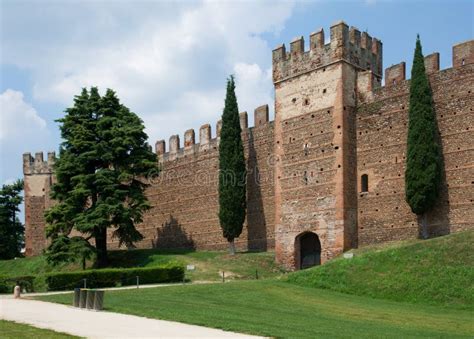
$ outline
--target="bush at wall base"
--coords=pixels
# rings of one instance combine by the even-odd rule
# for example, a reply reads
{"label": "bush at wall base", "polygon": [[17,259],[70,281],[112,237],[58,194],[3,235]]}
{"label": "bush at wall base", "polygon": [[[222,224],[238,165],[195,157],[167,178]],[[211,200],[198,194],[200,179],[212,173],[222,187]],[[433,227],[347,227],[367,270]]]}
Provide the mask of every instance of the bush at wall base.
{"label": "bush at wall base", "polygon": [[87,282],[87,288],[96,288],[134,285],[137,281],[136,277],[138,276],[140,284],[175,282],[183,281],[184,277],[184,268],[181,264],[172,264],[148,268],[116,269],[109,269],[91,270],[72,272],[62,272],[47,274],[45,278],[48,291],[59,290],[71,290],[75,288],[80,288],[84,287],[84,278]]}

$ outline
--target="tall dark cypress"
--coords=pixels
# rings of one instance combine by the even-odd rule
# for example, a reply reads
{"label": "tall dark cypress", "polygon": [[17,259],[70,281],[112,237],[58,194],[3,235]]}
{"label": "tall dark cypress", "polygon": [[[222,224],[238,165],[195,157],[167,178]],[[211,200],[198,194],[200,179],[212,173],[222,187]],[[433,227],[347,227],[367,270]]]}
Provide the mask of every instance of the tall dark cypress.
{"label": "tall dark cypress", "polygon": [[222,117],[222,124],[219,148],[219,218],[224,237],[228,240],[230,253],[235,255],[235,250],[234,239],[240,236],[245,218],[246,212],[246,170],[243,146],[241,136],[241,130],[237,100],[235,93],[235,84],[234,77],[230,76],[227,82],[227,90],[224,109]]}
{"label": "tall dark cypress", "polygon": [[410,90],[409,123],[407,145],[407,159],[405,175],[406,200],[411,208],[412,212],[417,214],[420,223],[422,239],[428,237],[427,213],[432,209],[439,195],[441,176],[441,161],[440,148],[438,143],[437,126],[433,103],[432,93],[425,69],[421,43],[418,35],[417,39],[411,75]]}

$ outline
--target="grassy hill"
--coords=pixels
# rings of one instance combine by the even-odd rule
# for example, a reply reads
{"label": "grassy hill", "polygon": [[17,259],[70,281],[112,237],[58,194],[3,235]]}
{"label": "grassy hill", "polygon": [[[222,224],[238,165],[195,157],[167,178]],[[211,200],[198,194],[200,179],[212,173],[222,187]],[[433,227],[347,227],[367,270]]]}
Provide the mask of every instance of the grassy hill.
{"label": "grassy hill", "polygon": [[[111,267],[151,267],[172,262],[179,262],[185,265],[194,265],[196,270],[186,271],[186,278],[194,281],[198,280],[217,281],[222,279],[222,272],[224,272],[226,280],[255,279],[257,269],[259,278],[271,278],[279,275],[283,272],[274,264],[274,252],[268,252],[252,253],[254,252],[237,253],[234,257],[223,251],[205,252],[179,251],[163,251],[152,249],[145,250],[137,249],[128,251],[113,251],[109,252]],[[64,271],[81,270],[80,265],[71,264],[58,267],[50,267],[43,256],[36,257],[20,258],[12,260],[0,260],[0,275],[12,276],[31,275],[37,275],[57,271]]]}
{"label": "grassy hill", "polygon": [[474,309],[474,230],[428,240],[415,240],[381,246],[367,247],[360,250],[355,250],[353,259],[337,258],[321,266],[293,273],[283,278],[287,282],[301,286],[321,288],[345,293],[400,301],[417,302]]}

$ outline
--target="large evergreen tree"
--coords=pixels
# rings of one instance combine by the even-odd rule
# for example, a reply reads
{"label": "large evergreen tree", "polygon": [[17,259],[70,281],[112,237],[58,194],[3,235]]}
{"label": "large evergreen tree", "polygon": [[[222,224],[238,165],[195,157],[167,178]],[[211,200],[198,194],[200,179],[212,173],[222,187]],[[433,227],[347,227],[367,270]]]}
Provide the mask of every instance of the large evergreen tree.
{"label": "large evergreen tree", "polygon": [[18,218],[19,206],[23,200],[21,193],[23,190],[23,180],[18,180],[12,184],[2,186],[0,190],[0,259],[12,259],[21,255],[21,250],[24,244],[24,227]]}
{"label": "large evergreen tree", "polygon": [[433,100],[429,80],[426,74],[424,63],[424,59],[420,40],[418,35],[417,39],[411,75],[410,90],[409,122],[407,144],[407,159],[405,175],[406,200],[413,212],[417,214],[421,227],[421,235],[424,239],[428,237],[427,222],[427,214],[433,207],[439,194],[439,190],[441,177],[441,161],[440,150],[438,142],[437,127],[436,119],[433,104]]}
{"label": "large evergreen tree", "polygon": [[224,237],[228,240],[230,253],[235,255],[235,250],[234,239],[240,236],[245,218],[246,212],[246,170],[243,146],[241,136],[241,130],[237,100],[235,93],[235,84],[234,77],[231,75],[227,82],[227,90],[222,118],[222,124],[219,150],[219,218]]}
{"label": "large evergreen tree", "polygon": [[55,167],[56,182],[52,188],[52,197],[58,203],[46,212],[47,234],[52,241],[46,252],[50,262],[70,261],[76,259],[84,260],[90,256],[90,239],[94,242],[97,267],[105,267],[107,263],[107,229],[113,229],[112,235],[118,239],[120,245],[124,244],[128,247],[132,247],[134,242],[141,240],[142,236],[134,226],[142,221],[142,213],[150,207],[143,190],[147,187],[145,176],[157,169],[156,156],[150,149],[141,119],[121,103],[113,91],[108,89],[105,95],[101,97],[96,87],[88,91],[84,88],[80,95],[75,97],[74,106],[67,109],[65,117],[58,120],[63,141]]}

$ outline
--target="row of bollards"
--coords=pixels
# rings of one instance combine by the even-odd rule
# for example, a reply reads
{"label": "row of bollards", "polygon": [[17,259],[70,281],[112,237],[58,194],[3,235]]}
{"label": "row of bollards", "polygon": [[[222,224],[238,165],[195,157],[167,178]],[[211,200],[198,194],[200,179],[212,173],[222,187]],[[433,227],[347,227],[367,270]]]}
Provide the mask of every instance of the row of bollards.
{"label": "row of bollards", "polygon": [[99,311],[103,309],[103,305],[104,295],[105,291],[101,290],[88,289],[84,289],[76,288],[74,292],[73,306],[79,308]]}

